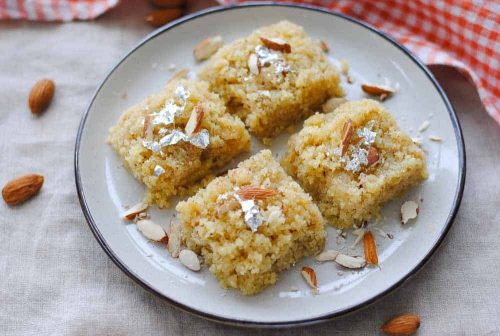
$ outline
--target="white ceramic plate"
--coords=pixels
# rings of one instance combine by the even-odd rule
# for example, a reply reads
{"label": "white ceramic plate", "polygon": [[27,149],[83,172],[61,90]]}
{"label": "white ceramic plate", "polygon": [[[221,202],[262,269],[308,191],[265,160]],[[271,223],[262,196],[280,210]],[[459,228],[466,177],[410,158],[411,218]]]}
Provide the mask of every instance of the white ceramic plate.
{"label": "white ceramic plate", "polygon": [[[176,21],[146,37],[112,69],[94,95],[82,120],[77,139],[75,157],[76,183],[83,211],[95,236],[105,251],[124,272],[145,288],[169,301],[176,306],[210,319],[236,324],[273,326],[306,324],[324,320],[361,308],[383,296],[414,274],[430,257],[442,241],[454,218],[462,196],[465,172],[465,154],[459,123],[449,102],[430,72],[404,48],[377,30],[344,16],[315,8],[284,5],[259,4],[209,10]],[[115,153],[105,142],[109,127],[116,123],[120,115],[128,106],[161,89],[171,74],[167,67],[171,64],[196,70],[199,66],[192,57],[193,47],[203,38],[220,34],[227,42],[245,36],[258,27],[274,23],[284,18],[303,26],[311,37],[327,41],[332,50],[329,55],[337,59],[348,58],[355,84],[344,84],[350,100],[364,97],[359,87],[360,81],[381,82],[388,80],[399,87],[399,92],[383,103],[395,115],[400,126],[413,137],[423,120],[431,120],[431,126],[423,135],[428,160],[429,178],[420,186],[384,208],[385,220],[377,226],[394,235],[394,240],[378,236],[380,267],[340,273],[334,263],[318,264],[310,257],[282,274],[276,285],[253,297],[246,297],[233,290],[223,290],[206,268],[198,273],[191,272],[169,256],[163,247],[150,243],[137,232],[135,225],[121,221],[124,206],[136,204],[143,197],[143,187],[124,169]],[[423,200],[418,219],[403,227],[399,222],[399,208],[404,199]],[[300,267],[305,264],[312,265],[318,274],[321,295],[313,296],[300,275]],[[166,227],[173,213],[169,210],[152,211],[153,219]],[[270,147],[276,155],[282,155],[288,135],[283,135]],[[340,249],[334,229],[328,228],[327,248]],[[363,255],[362,245],[350,249],[354,237],[350,235],[344,249],[348,254]],[[438,135],[445,140],[440,143],[428,141],[428,135]],[[254,141],[253,152],[263,147]]]}

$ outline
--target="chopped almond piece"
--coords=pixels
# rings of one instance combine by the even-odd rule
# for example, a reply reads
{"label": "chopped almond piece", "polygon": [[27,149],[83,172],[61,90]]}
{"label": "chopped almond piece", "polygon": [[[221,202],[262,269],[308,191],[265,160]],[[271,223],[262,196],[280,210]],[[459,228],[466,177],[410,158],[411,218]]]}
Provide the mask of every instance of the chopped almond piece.
{"label": "chopped almond piece", "polygon": [[416,218],[419,212],[419,208],[417,203],[413,201],[407,201],[402,205],[401,210],[401,218],[402,224],[406,224],[410,219],[412,219]]}
{"label": "chopped almond piece", "polygon": [[270,49],[278,51],[285,53],[290,53],[291,51],[291,46],[285,41],[279,38],[270,38],[260,37],[261,40],[264,45]]}
{"label": "chopped almond piece", "polygon": [[197,61],[202,61],[207,59],[211,57],[223,44],[223,40],[221,36],[217,36],[213,37],[209,37],[203,40],[194,48],[193,53]]}
{"label": "chopped almond piece", "polygon": [[376,148],[374,147],[370,147],[368,151],[367,157],[367,161],[368,161],[367,167],[370,167],[374,165],[378,162],[379,158],[379,154]]}
{"label": "chopped almond piece", "polygon": [[353,128],[351,119],[349,119],[344,123],[342,132],[343,136],[342,141],[341,155],[345,155],[347,151],[351,138],[354,132],[354,128]]}
{"label": "chopped almond piece", "polygon": [[271,196],[277,195],[277,191],[273,189],[269,189],[256,186],[247,186],[237,191],[237,193],[241,198],[246,199],[255,199],[262,200]]}
{"label": "chopped almond piece", "polygon": [[320,46],[322,50],[326,53],[330,52],[329,51],[329,47],[327,43],[325,41],[321,40],[320,42]]}
{"label": "chopped almond piece", "polygon": [[185,132],[187,136],[191,136],[192,135],[200,130],[202,121],[204,114],[204,112],[201,104],[198,104],[193,110],[187,123],[185,127]]}
{"label": "chopped almond piece", "polygon": [[373,234],[369,231],[365,233],[364,238],[364,247],[365,259],[368,264],[377,265],[378,265],[378,257],[377,250]]}
{"label": "chopped almond piece", "polygon": [[305,266],[304,266],[301,271],[301,273],[307,283],[311,288],[316,289],[317,289],[317,280],[315,272],[312,268]]}
{"label": "chopped almond piece", "polygon": [[362,84],[361,87],[364,92],[372,95],[376,95],[379,96],[384,95],[388,96],[396,92],[395,91],[395,90],[387,86],[383,85],[366,84]]}
{"label": "chopped almond piece", "polygon": [[148,204],[141,202],[133,206],[126,211],[123,216],[125,219],[132,220],[137,216],[142,213],[143,213],[147,210],[148,206]]}

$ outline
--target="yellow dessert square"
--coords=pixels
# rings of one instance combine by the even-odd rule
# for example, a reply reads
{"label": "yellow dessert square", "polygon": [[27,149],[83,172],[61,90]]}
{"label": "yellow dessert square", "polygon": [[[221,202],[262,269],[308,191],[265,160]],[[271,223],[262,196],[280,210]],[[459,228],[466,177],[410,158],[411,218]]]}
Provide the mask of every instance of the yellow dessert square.
{"label": "yellow dessert square", "polygon": [[281,22],[258,29],[246,38],[239,39],[221,48],[211,59],[208,65],[201,70],[199,76],[210,83],[211,89],[220,94],[227,105],[229,112],[239,116],[256,136],[263,138],[276,136],[288,126],[311,115],[327,98],[344,95],[339,83],[339,73],[329,62],[318,42],[314,41],[307,35],[302,27],[287,21]]}
{"label": "yellow dessert square", "polygon": [[183,240],[188,248],[202,255],[206,263],[224,288],[236,288],[246,295],[256,294],[277,281],[279,272],[290,267],[301,258],[320,252],[324,248],[325,238],[324,222],[319,210],[310,197],[283,169],[273,158],[269,149],[263,151],[240,163],[237,168],[229,171],[227,175],[215,179],[189,199],[177,205],[183,233]]}
{"label": "yellow dessert square", "polygon": [[281,162],[289,174],[296,178],[304,189],[312,195],[326,220],[332,225],[339,228],[347,228],[364,221],[378,218],[382,204],[396,197],[409,188],[419,183],[427,177],[427,171],[424,153],[397,125],[393,116],[375,100],[365,100],[345,103],[331,113],[314,115],[305,121],[304,128],[289,140],[287,153]]}
{"label": "yellow dessert square", "polygon": [[[207,83],[180,79],[176,79],[168,83],[161,93],[150,96],[142,102],[128,109],[120,118],[116,126],[111,128],[108,141],[133,175],[147,187],[146,201],[167,208],[171,196],[189,193],[199,185],[203,179],[208,179],[213,169],[224,166],[237,155],[250,149],[250,136],[241,120],[227,113],[224,103],[216,94],[209,92]],[[191,117],[190,126],[187,125]]]}

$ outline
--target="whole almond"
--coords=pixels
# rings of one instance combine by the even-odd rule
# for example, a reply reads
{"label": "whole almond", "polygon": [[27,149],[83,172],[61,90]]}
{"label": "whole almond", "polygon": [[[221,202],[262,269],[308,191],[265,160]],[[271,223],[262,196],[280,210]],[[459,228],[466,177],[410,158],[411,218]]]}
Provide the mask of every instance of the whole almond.
{"label": "whole almond", "polygon": [[368,264],[377,265],[378,265],[378,257],[377,250],[373,234],[369,231],[365,233],[363,238],[364,242],[364,247],[365,259]]}
{"label": "whole almond", "polygon": [[44,181],[44,177],[40,175],[36,174],[29,174],[22,176],[18,177],[12,180],[5,185],[2,191],[2,195],[5,202],[10,205],[15,205],[23,202],[34,196],[40,190],[43,185]]}
{"label": "whole almond", "polygon": [[169,8],[165,9],[160,9],[152,11],[149,15],[144,18],[151,26],[155,27],[159,27],[165,25],[165,24],[182,16],[182,9],[178,8]]}
{"label": "whole almond", "polygon": [[416,332],[420,325],[420,316],[413,314],[403,314],[393,318],[385,323],[380,329],[387,334],[392,335],[410,335]]}
{"label": "whole almond", "polygon": [[40,114],[46,110],[50,104],[52,100],[55,90],[55,85],[53,81],[49,79],[43,79],[36,82],[31,89],[29,95],[28,103],[30,109],[33,114]]}

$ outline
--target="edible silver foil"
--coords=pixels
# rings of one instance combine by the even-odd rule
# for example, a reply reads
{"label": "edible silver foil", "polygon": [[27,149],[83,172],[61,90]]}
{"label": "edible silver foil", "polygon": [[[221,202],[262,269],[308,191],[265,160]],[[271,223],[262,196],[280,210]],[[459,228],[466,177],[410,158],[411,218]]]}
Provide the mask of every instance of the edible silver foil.
{"label": "edible silver foil", "polygon": [[153,113],[153,125],[157,125],[161,124],[168,125],[174,123],[175,118],[176,114],[182,112],[182,111],[184,107],[179,106],[171,99],[165,103],[163,109],[158,112]]}
{"label": "edible silver foil", "polygon": [[209,141],[209,135],[208,130],[204,129],[199,132],[192,135],[193,136],[188,136],[181,131],[177,130],[170,130],[170,133],[161,138],[159,142],[160,147],[165,147],[170,145],[174,145],[182,141],[188,142],[197,147],[204,149],[208,147]]}
{"label": "edible silver foil", "polygon": [[179,85],[176,86],[175,93],[176,97],[178,98],[184,103],[190,95],[190,93],[184,86],[179,84]]}
{"label": "edible silver foil", "polygon": [[193,145],[199,148],[200,148],[204,149],[208,147],[209,143],[209,134],[208,130],[204,129],[197,133],[196,133],[189,137],[187,137],[187,141],[188,141]]}
{"label": "edible silver foil", "polygon": [[262,224],[262,219],[259,207],[255,203],[254,199],[247,200],[243,200],[239,195],[235,193],[234,196],[240,204],[243,212],[245,221],[252,231],[252,232],[256,232]]}
{"label": "edible silver foil", "polygon": [[254,50],[259,59],[260,64],[263,66],[274,66],[275,68],[274,73],[280,75],[285,74],[291,71],[291,67],[285,63],[280,54],[276,52],[272,51],[268,48],[261,45],[257,45]]}
{"label": "edible silver foil", "polygon": [[153,175],[156,177],[158,177],[164,173],[165,173],[165,169],[161,166],[160,165],[156,165],[154,169]]}
{"label": "edible silver foil", "polygon": [[368,163],[367,156],[368,152],[366,149],[357,147],[350,145],[351,153],[351,157],[349,161],[347,163],[344,170],[356,172],[360,170],[361,165],[367,165]]}
{"label": "edible silver foil", "polygon": [[362,139],[362,144],[366,146],[370,146],[375,140],[377,133],[372,131],[371,132],[371,127],[365,127],[357,131],[357,133],[358,137]]}

